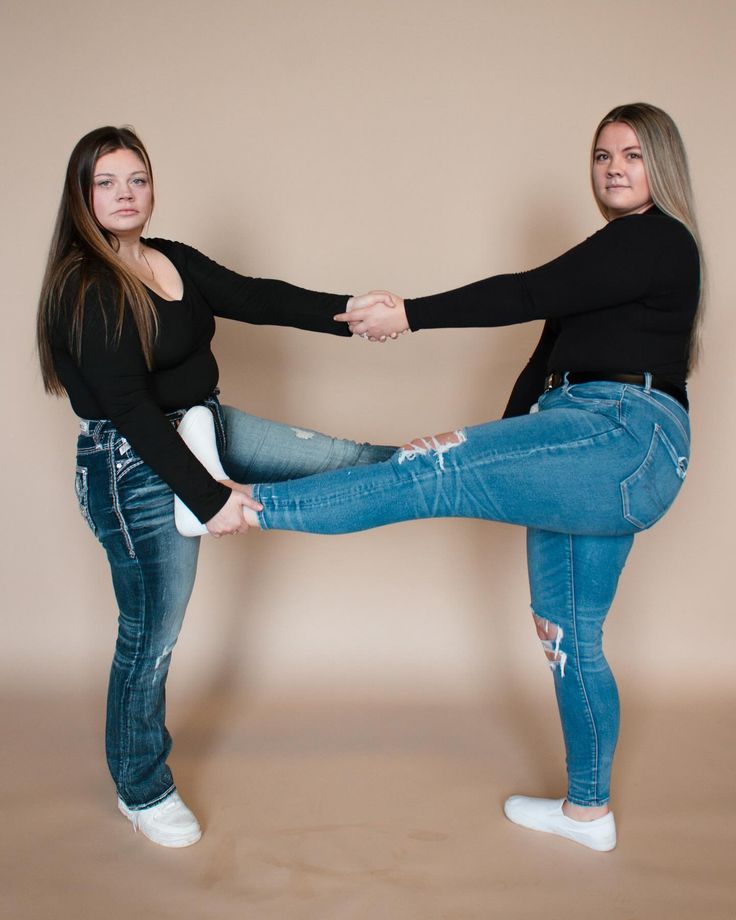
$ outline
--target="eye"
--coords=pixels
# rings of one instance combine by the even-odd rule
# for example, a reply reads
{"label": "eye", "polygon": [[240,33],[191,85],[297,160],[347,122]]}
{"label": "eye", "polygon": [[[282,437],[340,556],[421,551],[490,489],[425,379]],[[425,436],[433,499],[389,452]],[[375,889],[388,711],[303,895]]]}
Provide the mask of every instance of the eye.
{"label": "eye", "polygon": [[107,179],[96,180],[95,185],[100,188],[109,188],[112,184],[111,180]]}
{"label": "eye", "polygon": [[641,153],[634,152],[630,152],[629,157],[631,159],[642,159],[642,157]]}
{"label": "eye", "polygon": [[144,177],[137,177],[132,180],[132,184],[140,186],[144,186],[148,184],[148,180]]}
{"label": "eye", "polygon": [[596,154],[595,155],[594,160],[597,162],[601,162],[605,161],[608,157],[607,153],[600,152]]}

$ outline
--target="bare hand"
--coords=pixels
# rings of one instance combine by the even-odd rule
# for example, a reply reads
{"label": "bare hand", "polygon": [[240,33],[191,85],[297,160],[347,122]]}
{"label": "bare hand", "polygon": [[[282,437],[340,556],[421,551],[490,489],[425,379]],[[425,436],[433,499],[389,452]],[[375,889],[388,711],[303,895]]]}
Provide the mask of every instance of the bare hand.
{"label": "bare hand", "polygon": [[347,322],[353,334],[379,342],[385,342],[387,338],[396,339],[399,335],[409,331],[409,327],[403,299],[397,295],[384,291],[375,291],[349,300],[347,312],[334,316],[335,321]]}
{"label": "bare hand", "polygon": [[257,511],[262,510],[262,505],[254,500],[246,491],[246,486],[234,482],[230,480],[224,480],[223,484],[228,485],[233,491],[222,509],[205,524],[209,533],[216,537],[246,533],[249,528],[244,515],[244,509],[248,508]]}

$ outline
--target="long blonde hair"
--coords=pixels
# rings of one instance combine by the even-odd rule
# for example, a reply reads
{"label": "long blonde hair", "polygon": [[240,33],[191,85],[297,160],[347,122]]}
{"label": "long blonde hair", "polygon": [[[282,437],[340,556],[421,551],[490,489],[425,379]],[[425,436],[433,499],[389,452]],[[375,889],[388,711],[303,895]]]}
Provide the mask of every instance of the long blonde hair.
{"label": "long blonde hair", "polygon": [[[700,260],[700,298],[691,333],[688,360],[688,370],[696,365],[700,353],[702,324],[705,304],[704,293],[705,265],[695,211],[686,151],[678,129],[671,117],[661,109],[650,104],[639,102],[615,107],[601,120],[594,133],[591,154],[591,182],[594,156],[600,134],[605,126],[612,123],[627,124],[636,134],[641,148],[644,167],[652,200],[660,210],[683,224],[691,234],[697,246]],[[595,197],[600,211],[608,221],[612,218],[611,212]]]}
{"label": "long blonde hair", "polygon": [[[153,200],[153,179],[150,160],[143,144],[131,128],[106,126],[96,129],[81,138],[72,152],[67,168],[60,206],[58,211],[39,301],[37,321],[37,344],[44,386],[47,392],[62,396],[65,391],[54,365],[51,344],[54,327],[59,318],[66,284],[73,273],[78,272],[78,288],[69,314],[68,345],[77,362],[81,359],[82,338],[85,304],[88,293],[98,283],[100,271],[112,280],[117,292],[117,310],[112,336],[119,341],[127,304],[137,328],[147,365],[151,370],[154,343],[158,327],[157,313],[145,286],[133,275],[118,256],[119,242],[113,234],[101,226],[94,214],[92,200],[94,167],[100,157],[121,149],[131,150],[141,159],[148,173]],[[106,323],[107,314],[100,305]]]}

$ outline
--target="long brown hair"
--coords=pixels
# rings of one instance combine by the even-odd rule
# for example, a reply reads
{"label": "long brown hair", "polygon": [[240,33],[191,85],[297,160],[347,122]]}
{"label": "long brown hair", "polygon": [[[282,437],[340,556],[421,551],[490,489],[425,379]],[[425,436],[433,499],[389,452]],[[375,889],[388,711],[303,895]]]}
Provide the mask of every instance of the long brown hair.
{"label": "long brown hair", "polygon": [[[700,350],[700,337],[705,305],[704,293],[705,267],[695,211],[686,151],[679,131],[672,118],[667,113],[653,105],[639,102],[620,106],[613,109],[602,119],[594,133],[591,155],[591,179],[596,146],[601,132],[606,125],[613,123],[623,123],[629,126],[637,136],[642,153],[643,164],[653,202],[660,210],[682,223],[689,231],[697,245],[700,261],[700,298],[691,334],[688,365],[691,370],[697,362]],[[595,196],[598,207],[607,220],[611,220],[611,213]]]}
{"label": "long brown hair", "polygon": [[131,150],[140,158],[147,170],[153,199],[153,179],[150,161],[145,147],[131,128],[106,126],[93,130],[80,139],[72,152],[68,165],[39,301],[37,324],[37,343],[44,385],[47,392],[62,396],[65,391],[53,362],[51,343],[52,331],[59,317],[66,285],[73,273],[78,273],[75,297],[68,314],[68,347],[78,362],[81,358],[82,334],[86,296],[97,283],[101,269],[117,290],[117,311],[112,335],[114,340],[120,339],[127,304],[137,328],[147,365],[151,369],[153,348],[158,326],[156,310],[146,288],[130,271],[118,256],[119,242],[115,235],[100,225],[94,214],[92,201],[94,168],[100,157],[121,149]]}

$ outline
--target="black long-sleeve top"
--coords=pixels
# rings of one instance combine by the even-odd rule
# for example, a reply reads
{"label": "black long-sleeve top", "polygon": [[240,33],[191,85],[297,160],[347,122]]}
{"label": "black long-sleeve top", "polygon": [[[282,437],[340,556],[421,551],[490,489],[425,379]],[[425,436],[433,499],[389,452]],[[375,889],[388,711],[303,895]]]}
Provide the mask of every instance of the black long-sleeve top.
{"label": "black long-sleeve top", "polygon": [[351,335],[346,324],[333,322],[332,316],[345,310],[347,296],[308,291],[281,281],[246,277],[224,268],[186,244],[154,238],[144,243],[162,252],[175,265],[183,281],[183,295],[180,301],[169,301],[148,290],[158,313],[159,328],[153,351],[153,371],[147,369],[137,329],[130,312],[126,310],[119,342],[113,338],[117,314],[117,293],[111,277],[100,271],[86,293],[80,363],[75,359],[69,340],[69,312],[78,292],[78,275],[72,275],[65,287],[60,317],[52,334],[54,364],[76,414],[84,419],[110,419],[136,452],[156,472],[204,523],[215,515],[226,502],[231,490],[214,480],[177,434],[164,413],[198,404],[211,394],[218,382],[218,367],[210,346],[214,333],[216,316],[252,323],[282,325],[341,335]]}
{"label": "black long-sleeve top", "polygon": [[637,373],[652,372],[685,391],[690,335],[699,299],[700,273],[698,247],[686,226],[653,207],[642,214],[617,218],[580,244],[542,267],[521,273],[498,275],[448,292],[406,301],[406,312],[411,330],[445,327],[501,326],[545,318],[546,322],[539,344],[514,388],[505,416],[525,414],[542,392],[545,376],[552,372]]}

